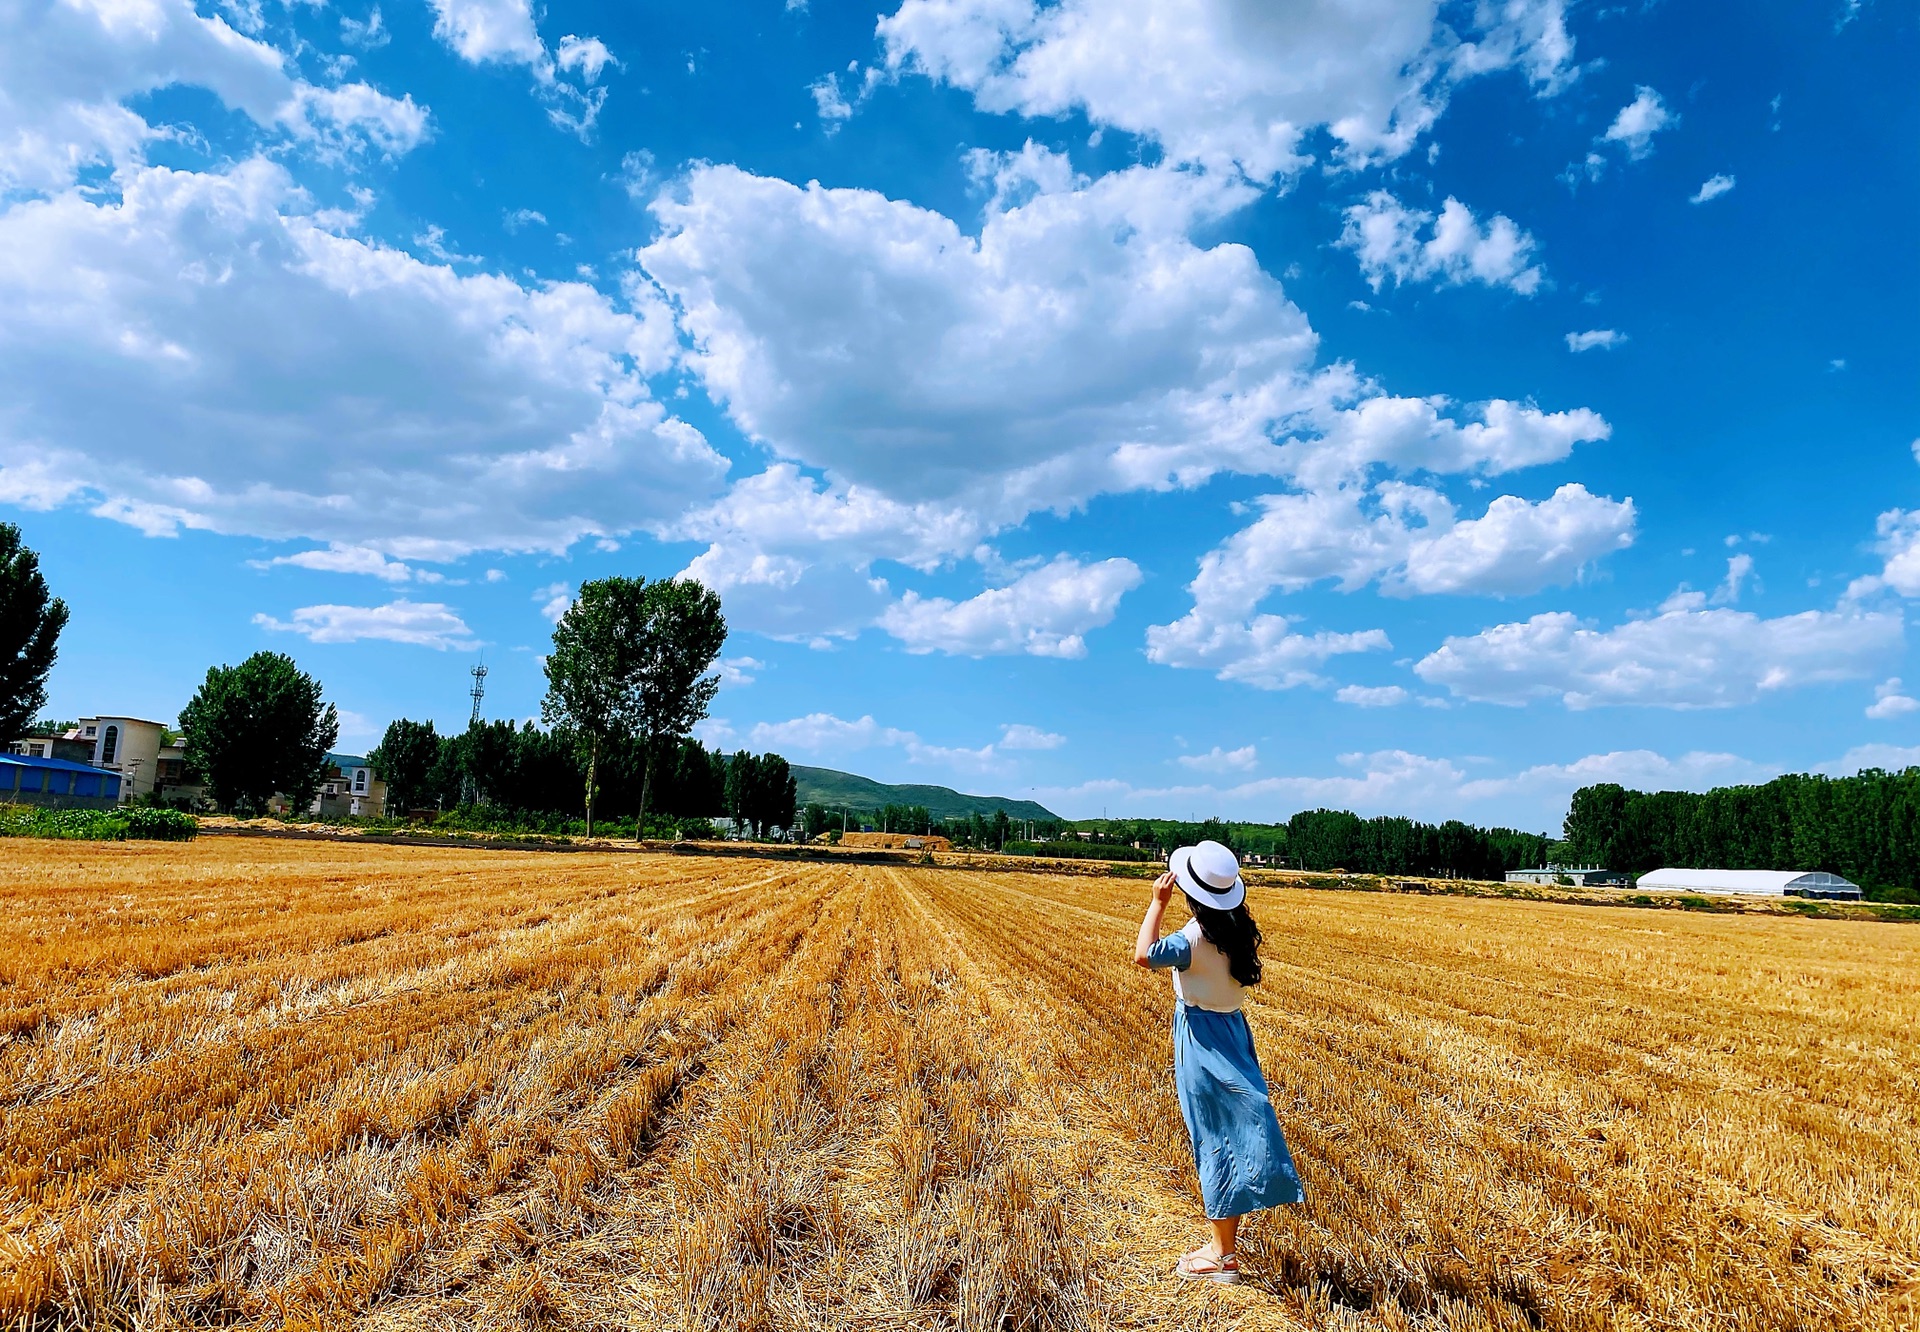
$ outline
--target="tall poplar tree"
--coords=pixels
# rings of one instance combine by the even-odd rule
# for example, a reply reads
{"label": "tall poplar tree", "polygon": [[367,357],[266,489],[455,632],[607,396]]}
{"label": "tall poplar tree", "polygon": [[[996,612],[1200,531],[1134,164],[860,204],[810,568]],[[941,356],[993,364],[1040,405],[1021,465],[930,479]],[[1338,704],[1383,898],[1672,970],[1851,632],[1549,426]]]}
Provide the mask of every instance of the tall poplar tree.
{"label": "tall poplar tree", "polygon": [[644,824],[655,766],[670,743],[687,734],[704,718],[720,684],[719,676],[707,674],[725,643],[727,628],[718,594],[692,579],[646,581],[636,578],[634,594],[639,620],[633,676],[637,724],[643,751],[642,788],[639,815]]}
{"label": "tall poplar tree", "polygon": [[545,668],[549,689],[542,703],[542,719],[551,727],[569,727],[585,757],[585,816],[587,836],[591,837],[600,759],[610,743],[639,731],[639,700],[636,680],[641,653],[642,610],[639,593],[646,581],[617,577],[588,581],[557,622]]}
{"label": "tall poplar tree", "polygon": [[0,522],[0,741],[21,735],[46,703],[46,679],[57,657],[57,639],[68,621],[69,611],[62,599],[50,597],[48,586],[40,571],[37,554],[23,544],[18,526]]}

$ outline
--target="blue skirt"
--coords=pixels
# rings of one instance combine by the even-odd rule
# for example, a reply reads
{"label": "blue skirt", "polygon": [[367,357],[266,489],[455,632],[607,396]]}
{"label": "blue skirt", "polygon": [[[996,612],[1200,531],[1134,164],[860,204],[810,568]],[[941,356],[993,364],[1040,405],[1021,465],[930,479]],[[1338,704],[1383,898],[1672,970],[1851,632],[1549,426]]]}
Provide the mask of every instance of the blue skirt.
{"label": "blue skirt", "polygon": [[1176,1091],[1189,1134],[1208,1218],[1220,1219],[1304,1201],[1302,1186],[1269,1097],[1269,1091],[1256,1056],[1248,1024],[1242,1012],[1218,1012],[1176,1003],[1173,1027]]}

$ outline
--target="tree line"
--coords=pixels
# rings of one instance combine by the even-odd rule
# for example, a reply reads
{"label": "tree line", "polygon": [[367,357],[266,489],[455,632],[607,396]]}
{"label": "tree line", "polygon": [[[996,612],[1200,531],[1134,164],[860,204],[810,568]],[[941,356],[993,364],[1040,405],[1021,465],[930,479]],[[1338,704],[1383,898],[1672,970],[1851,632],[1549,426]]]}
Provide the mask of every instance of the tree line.
{"label": "tree line", "polygon": [[[796,785],[787,760],[778,755],[709,751],[690,735],[719,689],[719,676],[711,673],[728,631],[718,595],[694,580],[612,577],[587,582],[557,623],[545,667],[548,688],[540,709],[545,724],[477,721],[459,734],[441,735],[432,722],[402,718],[390,724],[368,761],[387,784],[389,811],[472,808],[507,818],[581,810],[590,836],[597,809],[611,803],[644,832],[652,824],[699,824],[724,815],[760,835],[796,827]],[[297,810],[310,804],[326,776],[326,757],[338,740],[339,719],[320,682],[283,653],[256,652],[236,665],[213,666],[180,713],[187,774],[223,812],[261,814],[277,796]],[[21,735],[46,701],[45,685],[69,611],[50,591],[16,525],[0,523],[0,728]]]}
{"label": "tree line", "polygon": [[[592,743],[566,728],[543,729],[530,722],[480,721],[459,734],[440,735],[433,722],[400,718],[392,723],[367,759],[387,784],[388,809],[398,814],[425,809],[483,808],[501,817],[580,814]],[[699,825],[714,818],[731,818],[761,835],[794,827],[794,783],[787,760],[780,755],[710,750],[690,735],[650,746],[641,737],[625,736],[603,743],[592,761],[598,808],[624,811],[623,817],[640,818],[640,801],[647,800],[646,822],[659,833],[704,831]]]}
{"label": "tree line", "polygon": [[431,723],[402,719],[391,724],[369,760],[388,783],[389,805],[406,811],[429,803],[487,806],[513,812],[557,811],[580,801],[590,837],[597,805],[633,809],[636,832],[646,832],[651,815],[680,823],[727,815],[760,835],[795,826],[795,782],[784,757],[738,752],[729,760],[688,734],[706,715],[720,678],[708,673],[724,645],[728,631],[718,595],[694,580],[612,577],[587,582],[558,620],[544,668],[549,688],[541,704],[545,730],[528,723],[473,723],[461,737],[438,737]]}
{"label": "tree line", "polygon": [[1001,812],[936,819],[924,807],[891,805],[869,810],[813,803],[802,811],[802,825],[809,837],[848,828],[946,836],[956,847],[1023,854],[1093,856],[1118,859],[1149,858],[1204,840],[1219,840],[1244,858],[1255,856],[1306,870],[1498,879],[1508,870],[1542,864],[1554,842],[1548,837],[1505,828],[1481,828],[1455,820],[1433,825],[1394,815],[1364,819],[1350,812],[1320,809],[1300,812],[1285,822],[1267,824],[1235,821],[1018,819]]}
{"label": "tree line", "polygon": [[1897,772],[1869,768],[1847,778],[1793,773],[1760,785],[1717,788],[1704,793],[1634,791],[1615,784],[1598,784],[1575,791],[1564,827],[1567,857],[1638,874],[1660,867],[1826,871],[1847,877],[1875,897],[1911,896],[1920,879],[1920,767]]}
{"label": "tree line", "polygon": [[[590,836],[597,801],[608,793],[629,803],[641,828],[651,810],[718,813],[727,803],[726,768],[688,736],[719,688],[719,677],[708,673],[728,634],[717,594],[694,581],[614,577],[587,582],[558,621],[545,666],[548,688],[541,710],[548,727],[477,722],[461,735],[440,737],[431,723],[402,719],[391,724],[369,761],[389,784],[389,808],[458,805],[490,806],[509,811],[543,811],[582,807]],[[260,652],[233,666],[214,666],[180,715],[188,770],[203,780],[209,797],[222,810],[258,813],[278,794],[298,809],[310,803],[324,777],[325,756],[338,739],[338,716],[316,680],[283,654]]]}
{"label": "tree line", "polygon": [[1501,879],[1508,870],[1542,865],[1553,839],[1504,827],[1483,828],[1452,819],[1435,825],[1399,816],[1381,816],[1364,819],[1350,812],[1318,809],[1295,814],[1288,822],[1279,853],[1305,870],[1343,869],[1361,874],[1443,876],[1479,879]]}
{"label": "tree line", "polygon": [[1348,811],[1317,809],[1297,813],[1284,822],[1262,823],[1211,819],[1196,821],[1139,819],[1033,823],[1033,843],[1020,843],[1016,849],[1045,855],[1058,849],[1052,845],[1067,839],[1092,853],[1142,850],[1164,855],[1176,847],[1207,840],[1221,841],[1244,859],[1259,855],[1275,864],[1304,870],[1497,879],[1510,869],[1541,865],[1555,843],[1550,837],[1502,827],[1484,828],[1453,820],[1434,825],[1399,816],[1364,818]]}

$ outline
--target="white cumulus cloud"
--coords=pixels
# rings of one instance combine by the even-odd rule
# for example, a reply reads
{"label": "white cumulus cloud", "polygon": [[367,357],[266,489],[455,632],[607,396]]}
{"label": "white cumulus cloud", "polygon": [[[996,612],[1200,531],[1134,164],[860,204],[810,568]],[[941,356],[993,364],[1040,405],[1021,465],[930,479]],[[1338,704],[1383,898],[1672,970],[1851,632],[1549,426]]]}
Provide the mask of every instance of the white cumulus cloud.
{"label": "white cumulus cloud", "polygon": [[1653,135],[1672,127],[1680,118],[1669,109],[1659,94],[1650,87],[1642,85],[1637,88],[1634,100],[1620,110],[1608,128],[1600,137],[1600,142],[1623,145],[1630,159],[1638,160],[1651,153]]}
{"label": "white cumulus cloud", "polygon": [[[435,16],[434,35],[469,63],[525,66],[534,78],[536,90],[545,102],[549,119],[557,126],[588,137],[605,98],[605,89],[594,86],[606,64],[615,63],[609,49],[597,38],[567,34],[552,51],[537,31],[534,10],[530,0],[430,0]],[[577,75],[578,84],[561,79],[561,74]]]}
{"label": "white cumulus cloud", "polygon": [[1412,696],[1405,688],[1395,685],[1372,687],[1356,685],[1347,685],[1335,692],[1336,701],[1363,708],[1395,707],[1407,702]]}
{"label": "white cumulus cloud", "polygon": [[537,33],[530,0],[432,0],[435,17],[434,34],[464,59],[473,63],[493,62],[540,66],[550,58],[546,46]]}
{"label": "white cumulus cloud", "polygon": [[1888,720],[1920,711],[1920,701],[1904,693],[1901,679],[1893,676],[1875,688],[1875,702],[1865,709],[1866,716],[1878,720]]}
{"label": "white cumulus cloud", "polygon": [[346,14],[341,15],[339,21],[342,40],[349,45],[365,49],[376,49],[386,46],[391,40],[391,33],[386,27],[380,7],[376,4],[372,6],[365,20],[357,20]]}
{"label": "white cumulus cloud", "polygon": [[345,546],[336,544],[322,549],[302,551],[261,561],[251,561],[254,567],[265,568],[288,566],[326,572],[367,575],[391,582],[406,582],[415,576],[415,571],[403,562],[390,559],[379,551],[363,546]]}
{"label": "white cumulus cloud", "polygon": [[570,585],[564,581],[558,581],[534,590],[530,598],[540,606],[540,614],[550,623],[557,624],[572,604],[573,594]]}
{"label": "white cumulus cloud", "polygon": [[1736,180],[1732,174],[1716,174],[1705,181],[1689,199],[1690,203],[1701,204],[1720,197],[1735,188]]}
{"label": "white cumulus cloud", "polygon": [[1401,572],[1387,583],[1388,592],[1521,595],[1573,581],[1591,563],[1632,543],[1635,523],[1634,503],[1593,495],[1578,483],[1568,483],[1537,504],[1508,495],[1494,499],[1482,517],[1454,523],[1414,538]]}
{"label": "white cumulus cloud", "polygon": [[781,722],[756,724],[750,733],[754,745],[777,750],[792,750],[811,754],[852,752],[879,746],[901,746],[917,740],[912,732],[881,726],[870,714],[848,722],[830,713],[819,712]]}
{"label": "white cumulus cloud", "polygon": [[727,167],[696,167],[677,194],[654,202],[663,235],[640,253],[644,267],[681,305],[695,372],[742,429],[786,458],[901,501],[943,499],[977,511],[994,527],[1106,491],[1193,483],[1224,468],[1272,466],[1266,428],[1276,411],[1304,407],[1315,339],[1305,319],[1241,246],[1197,247],[1187,229],[1245,201],[1245,192],[1178,173],[1138,168],[989,214],[976,240],[944,216],[864,190],[801,187]]}
{"label": "white cumulus cloud", "polygon": [[[1503,495],[1479,518],[1458,521],[1451,502],[1435,490],[1395,483],[1381,486],[1371,498],[1352,488],[1263,498],[1260,518],[1204,557],[1192,585],[1194,608],[1177,622],[1149,627],[1147,658],[1163,665],[1212,668],[1220,678],[1272,689],[1325,683],[1316,669],[1332,655],[1385,649],[1390,645],[1384,632],[1298,634],[1287,616],[1255,613],[1275,589],[1293,592],[1327,579],[1349,592],[1376,580],[1392,595],[1441,594],[1519,595],[1573,580],[1593,561],[1632,542],[1634,521],[1633,503],[1594,496],[1574,482],[1537,504]],[[1343,697],[1343,701],[1362,702],[1363,692]]]}
{"label": "white cumulus cloud", "polygon": [[1256,746],[1248,745],[1230,751],[1216,745],[1208,753],[1176,756],[1175,763],[1194,771],[1219,773],[1250,772],[1258,765]]}
{"label": "white cumulus cloud", "polygon": [[1745,553],[1739,553],[1729,558],[1725,578],[1709,599],[1711,604],[1722,605],[1737,604],[1748,581],[1752,577],[1754,565],[1753,557]]}
{"label": "white cumulus cloud", "polygon": [[289,622],[261,613],[252,617],[255,624],[271,631],[297,633],[317,643],[338,644],[369,640],[381,640],[445,650],[470,649],[479,642],[464,621],[449,606],[439,603],[418,603],[401,598],[381,606],[369,607],[327,604],[304,607],[293,611]]}
{"label": "white cumulus cloud", "polygon": [[1310,634],[1294,633],[1289,617],[1264,613],[1246,620],[1216,619],[1198,609],[1169,624],[1148,627],[1146,657],[1155,663],[1180,668],[1213,670],[1217,678],[1273,691],[1326,682],[1318,670],[1331,656],[1387,650],[1392,646],[1384,630],[1374,629],[1348,633],[1322,631]]}
{"label": "white cumulus cloud", "polygon": [[1023,723],[1005,725],[998,746],[1001,750],[1052,750],[1065,746],[1068,737]]}
{"label": "white cumulus cloud", "polygon": [[1175,161],[1238,169],[1261,181],[1298,171],[1311,161],[1304,140],[1316,130],[1325,129],[1341,162],[1354,165],[1402,156],[1440,114],[1455,83],[1475,75],[1517,67],[1540,92],[1553,92],[1571,77],[1572,45],[1560,0],[1509,0],[1441,14],[1433,0],[1282,4],[1259,0],[906,0],[878,25],[889,71],[915,71],[969,92],[980,109],[1053,119],[1080,110],[1095,123],[1153,139]]}
{"label": "white cumulus cloud", "polygon": [[1637,161],[1652,153],[1654,136],[1679,123],[1680,116],[1671,110],[1657,91],[1645,85],[1637,86],[1635,98],[1620,110],[1604,132],[1595,137],[1583,161],[1570,165],[1560,178],[1571,187],[1577,186],[1583,176],[1589,181],[1597,181],[1603,177],[1613,159],[1607,155],[1610,149],[1623,149],[1628,160]]}
{"label": "white cumulus cloud", "polygon": [[[1006,753],[1048,747],[1027,742],[1036,737],[1023,733],[1032,728],[1008,727],[1005,731],[1014,737],[974,748],[939,745],[923,740],[916,732],[880,724],[869,714],[850,722],[831,713],[819,712],[781,722],[759,722],[747,734],[752,748],[813,758],[844,759],[848,756],[876,750],[900,752],[909,764],[935,767],[968,774],[1008,773],[1016,763]],[[729,742],[734,734],[729,726],[723,733],[709,727],[709,743]],[[1057,740],[1039,731],[1035,735]]]}
{"label": "white cumulus cloud", "polygon": [[618,64],[607,47],[598,38],[564,35],[555,51],[555,64],[562,71],[577,72],[586,83],[594,84],[608,64]]}
{"label": "white cumulus cloud", "polygon": [[152,125],[127,103],[177,85],[203,88],[266,131],[340,155],[364,151],[403,154],[427,135],[428,112],[409,97],[395,99],[363,83],[321,87],[297,77],[283,51],[234,29],[222,16],[202,17],[188,0],[66,0],[0,9],[0,192],[63,190],[89,165],[100,164],[124,171],[142,165],[147,144],[172,132]]}
{"label": "white cumulus cloud", "polygon": [[1910,511],[1894,509],[1879,514],[1876,525],[1877,537],[1876,548],[1885,560],[1880,574],[1857,580],[1851,590],[1857,596],[1887,587],[1905,597],[1920,597],[1920,510]]}
{"label": "white cumulus cloud", "polygon": [[[873,570],[884,559],[926,571],[975,554],[983,541],[1043,510],[1066,514],[1102,494],[1196,486],[1223,472],[1287,477],[1314,489],[1360,480],[1373,471],[1495,474],[1562,458],[1611,429],[1596,412],[1497,399],[1461,407],[1442,397],[1392,398],[1344,363],[1316,370],[1317,339],[1305,318],[1242,246],[1196,246],[1190,233],[1253,199],[1246,186],[1163,168],[1129,168],[1089,182],[1061,155],[1030,144],[1018,153],[971,154],[968,168],[991,195],[977,236],[940,214],[869,191],[794,185],[728,167],[700,166],[653,204],[662,232],[638,257],[679,309],[691,368],[737,426],[778,460],[673,525],[674,536],[708,543],[686,572],[723,589],[742,626],[801,640],[854,635],[906,598]],[[917,617],[894,616],[900,626],[933,623],[930,598],[914,593]]]}
{"label": "white cumulus cloud", "polygon": [[1576,353],[1597,349],[1609,350],[1628,341],[1627,335],[1613,328],[1568,333],[1565,339],[1569,350]]}
{"label": "white cumulus cloud", "polygon": [[146,168],[126,173],[121,198],[96,202],[77,193],[14,203],[0,221],[0,476],[56,502],[84,498],[99,513],[162,535],[186,528],[369,548],[402,559],[444,559],[478,549],[560,551],[578,539],[660,521],[717,492],[727,465],[692,427],[666,414],[645,385],[675,357],[673,319],[658,294],[638,282],[618,301],[582,283],[525,285],[498,275],[459,272],[325,226],[282,166],[255,157],[217,174]]}
{"label": "white cumulus cloud", "polygon": [[814,100],[817,115],[829,133],[836,131],[841,123],[853,116],[854,106],[842,95],[836,75],[827,74],[808,85],[808,90]]}
{"label": "white cumulus cloud", "polygon": [[1434,489],[1389,483],[1370,495],[1351,488],[1263,497],[1260,518],[1204,557],[1191,589],[1197,605],[1213,615],[1245,615],[1273,590],[1298,591],[1325,579],[1350,592],[1378,579],[1395,595],[1450,593],[1517,596],[1573,581],[1588,564],[1631,543],[1634,529],[1634,504],[1593,495],[1577,483],[1568,483],[1542,502],[1501,495],[1480,518],[1458,519],[1451,501]]}
{"label": "white cumulus cloud", "polygon": [[1111,621],[1122,596],[1141,582],[1139,567],[1125,559],[1111,559],[1085,565],[1063,556],[1025,574],[1006,587],[990,589],[962,602],[907,594],[881,616],[879,625],[913,651],[978,656],[1023,653],[1038,656],[1074,658],[1086,656],[1084,634]]}
{"label": "white cumulus cloud", "polygon": [[1363,478],[1374,467],[1405,475],[1421,472],[1496,475],[1567,458],[1577,444],[1596,442],[1610,437],[1611,427],[1598,413],[1586,408],[1548,412],[1532,404],[1496,399],[1477,405],[1479,419],[1460,423],[1441,414],[1448,400],[1366,395],[1340,412],[1325,414],[1319,432],[1281,445],[1281,472],[1316,490]]}
{"label": "white cumulus cloud", "polygon": [[716,664],[724,685],[739,687],[752,685],[757,677],[754,672],[765,669],[767,663],[750,656],[743,655],[737,657],[723,658]]}
{"label": "white cumulus cloud", "polygon": [[1346,211],[1346,222],[1339,243],[1355,252],[1364,275],[1376,293],[1389,281],[1397,285],[1424,281],[1450,286],[1471,282],[1504,287],[1527,296],[1538,290],[1545,275],[1531,260],[1537,243],[1506,216],[1497,214],[1483,224],[1466,205],[1449,196],[1438,215],[1407,207],[1386,190],[1376,190]]}
{"label": "white cumulus cloud", "polygon": [[1703,593],[1674,599],[1656,615],[1605,629],[1589,628],[1570,612],[1547,613],[1448,640],[1413,667],[1420,678],[1470,700],[1509,704],[1556,697],[1571,709],[1624,705],[1687,709],[1725,707],[1751,703],[1783,690],[1818,683],[1864,677],[1900,653],[1904,639],[1904,621],[1898,613],[1868,613],[1850,609],[1811,611],[1769,619],[1734,609],[1706,608]]}
{"label": "white cumulus cloud", "polygon": [[1815,770],[1834,776],[1850,776],[1864,769],[1875,768],[1890,772],[1902,772],[1913,767],[1920,767],[1920,746],[1898,746],[1882,743],[1870,743],[1851,748],[1840,760],[1818,766]]}

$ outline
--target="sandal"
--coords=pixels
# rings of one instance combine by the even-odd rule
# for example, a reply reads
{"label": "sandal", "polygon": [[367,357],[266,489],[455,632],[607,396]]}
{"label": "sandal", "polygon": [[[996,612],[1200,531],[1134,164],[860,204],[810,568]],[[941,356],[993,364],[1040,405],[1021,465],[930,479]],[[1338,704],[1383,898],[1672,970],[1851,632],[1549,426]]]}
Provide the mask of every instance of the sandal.
{"label": "sandal", "polygon": [[1179,1277],[1189,1280],[1207,1280],[1222,1284],[1236,1284],[1240,1277],[1236,1254],[1224,1254],[1217,1260],[1206,1255],[1203,1249],[1197,1249],[1181,1257],[1174,1271]]}

